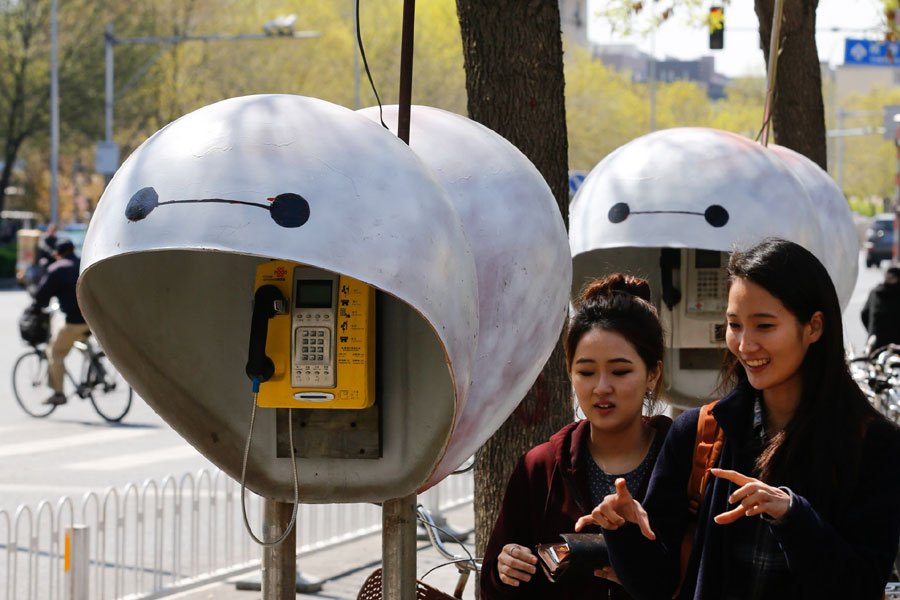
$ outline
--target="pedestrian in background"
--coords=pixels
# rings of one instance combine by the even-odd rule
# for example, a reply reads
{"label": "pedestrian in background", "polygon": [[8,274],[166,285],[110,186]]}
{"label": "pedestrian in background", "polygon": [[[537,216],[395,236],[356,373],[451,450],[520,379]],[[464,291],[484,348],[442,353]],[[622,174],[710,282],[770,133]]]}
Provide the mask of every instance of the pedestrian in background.
{"label": "pedestrian in background", "polygon": [[55,405],[66,404],[66,397],[63,392],[64,359],[76,341],[86,339],[89,329],[77,303],[76,286],[80,268],[80,259],[75,255],[73,243],[67,239],[60,239],[55,246],[57,259],[49,266],[36,291],[33,306],[37,309],[42,309],[47,306],[52,298],[56,297],[65,316],[65,324],[52,335],[48,348],[49,382],[54,392],[44,403]]}
{"label": "pedestrian in background", "polygon": [[891,266],[885,273],[883,282],[873,288],[861,313],[862,321],[867,330],[870,340],[874,335],[874,341],[871,346],[873,349],[882,347],[890,343],[900,344],[900,266]]}

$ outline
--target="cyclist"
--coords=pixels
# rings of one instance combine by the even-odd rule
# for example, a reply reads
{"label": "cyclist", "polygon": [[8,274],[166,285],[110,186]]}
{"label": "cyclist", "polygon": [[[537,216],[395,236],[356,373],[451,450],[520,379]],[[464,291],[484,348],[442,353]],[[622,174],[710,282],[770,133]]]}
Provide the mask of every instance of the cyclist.
{"label": "cyclist", "polygon": [[48,376],[50,385],[54,392],[43,404],[60,405],[66,403],[66,397],[63,392],[64,364],[65,357],[76,341],[84,341],[89,333],[89,328],[84,319],[78,305],[75,291],[80,267],[80,259],[75,255],[72,241],[60,238],[55,247],[55,253],[57,260],[50,265],[41,280],[34,296],[34,307],[41,309],[47,306],[52,298],[56,297],[65,316],[66,323],[53,334],[49,343],[48,353],[49,371]]}

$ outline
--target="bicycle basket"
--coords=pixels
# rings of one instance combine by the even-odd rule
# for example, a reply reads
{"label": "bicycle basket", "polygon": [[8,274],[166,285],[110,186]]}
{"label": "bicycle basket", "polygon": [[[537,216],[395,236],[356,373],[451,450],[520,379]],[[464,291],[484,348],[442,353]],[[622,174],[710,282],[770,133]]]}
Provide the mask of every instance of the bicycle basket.
{"label": "bicycle basket", "polygon": [[20,335],[22,339],[33,346],[48,342],[50,335],[50,316],[40,309],[36,309],[28,306],[20,317],[18,322]]}
{"label": "bicycle basket", "polygon": [[[379,567],[368,577],[360,591],[357,600],[382,600],[382,573]],[[452,596],[444,593],[426,584],[421,581],[417,581],[416,600],[457,600]]]}

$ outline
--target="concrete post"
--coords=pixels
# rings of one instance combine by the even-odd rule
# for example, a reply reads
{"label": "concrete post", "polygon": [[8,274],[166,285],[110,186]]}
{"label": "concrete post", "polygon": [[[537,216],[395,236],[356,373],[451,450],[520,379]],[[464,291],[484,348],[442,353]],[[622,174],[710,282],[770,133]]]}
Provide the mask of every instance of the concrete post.
{"label": "concrete post", "polygon": [[85,525],[74,525],[66,529],[65,538],[64,563],[65,581],[65,596],[67,600],[89,600],[89,528]]}

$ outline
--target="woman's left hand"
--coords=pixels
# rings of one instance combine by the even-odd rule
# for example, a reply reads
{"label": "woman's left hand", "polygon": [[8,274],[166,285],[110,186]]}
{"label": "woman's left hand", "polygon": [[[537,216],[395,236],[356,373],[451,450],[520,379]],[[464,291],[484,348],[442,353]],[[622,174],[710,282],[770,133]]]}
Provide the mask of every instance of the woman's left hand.
{"label": "woman's left hand", "polygon": [[784,516],[790,506],[790,494],[783,490],[732,470],[714,468],[709,471],[714,476],[728,480],[740,486],[728,499],[728,503],[740,503],[737,507],[716,516],[713,520],[719,524],[727,524],[732,523],[745,516],[753,516],[765,513],[775,519],[779,519]]}

